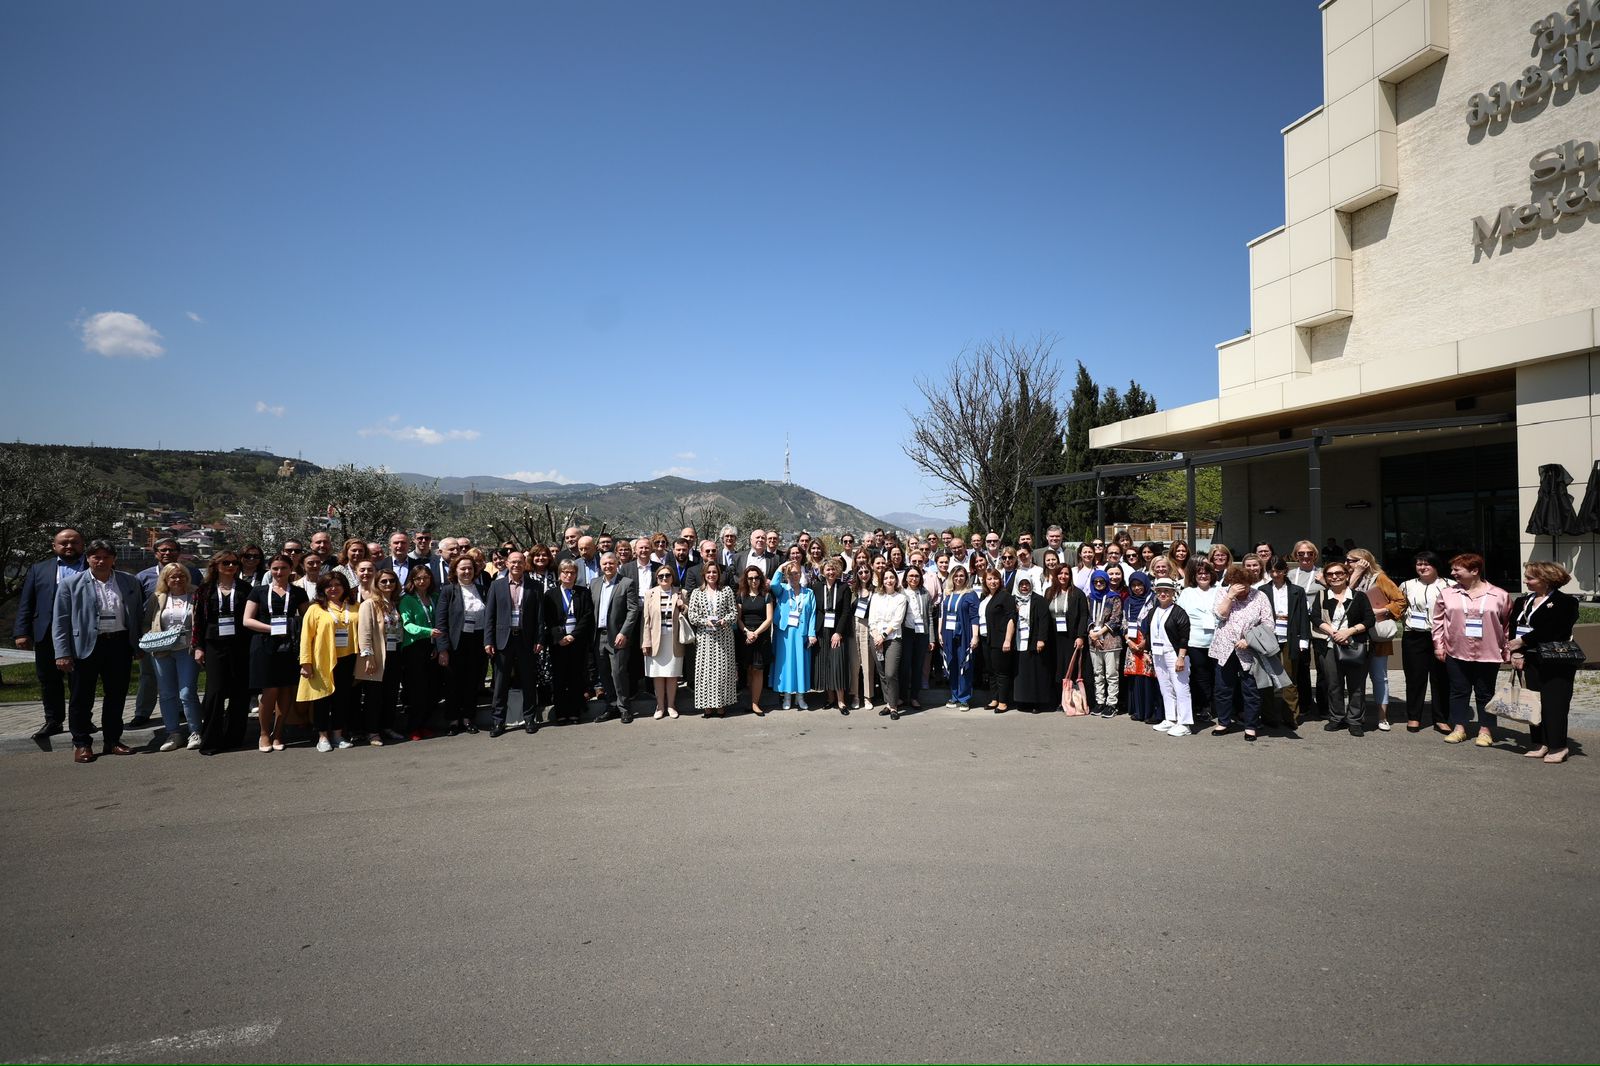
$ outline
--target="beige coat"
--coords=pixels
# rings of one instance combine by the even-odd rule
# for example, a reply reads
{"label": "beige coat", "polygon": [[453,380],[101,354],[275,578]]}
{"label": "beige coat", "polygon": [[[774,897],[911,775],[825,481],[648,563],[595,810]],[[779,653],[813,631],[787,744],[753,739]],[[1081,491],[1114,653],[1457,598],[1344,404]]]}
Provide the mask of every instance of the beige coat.
{"label": "beige coat", "polygon": [[[657,589],[650,589],[644,595],[641,649],[646,656],[654,655],[661,626],[661,598]],[[681,635],[687,622],[687,601],[681,590],[675,587],[672,594],[674,598],[673,619],[673,656],[680,658],[684,655],[684,647],[681,641]]]}
{"label": "beige coat", "polygon": [[355,669],[355,680],[381,681],[386,667],[387,649],[387,625],[384,612],[375,601],[367,600],[360,605],[356,630],[356,644],[358,657]]}

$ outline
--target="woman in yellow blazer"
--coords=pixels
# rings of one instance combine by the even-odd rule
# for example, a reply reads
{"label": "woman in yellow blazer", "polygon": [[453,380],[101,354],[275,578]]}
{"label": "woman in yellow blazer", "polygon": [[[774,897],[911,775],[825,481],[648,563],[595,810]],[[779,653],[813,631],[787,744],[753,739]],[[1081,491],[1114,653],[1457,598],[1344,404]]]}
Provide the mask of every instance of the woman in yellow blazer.
{"label": "woman in yellow blazer", "polygon": [[378,572],[359,607],[356,642],[358,656],[354,674],[356,683],[351,716],[352,730],[365,735],[371,746],[382,746],[386,734],[391,739],[404,739],[394,728],[398,718],[399,688],[402,671],[399,650],[404,633],[396,605],[401,595],[398,578],[392,570]]}
{"label": "woman in yellow blazer", "polygon": [[343,734],[352,689],[355,663],[357,613],[350,605],[350,586],[346,577],[336,570],[319,577],[317,595],[305,611],[302,627],[298,700],[311,704],[314,724],[319,733],[318,752],[354,746]]}

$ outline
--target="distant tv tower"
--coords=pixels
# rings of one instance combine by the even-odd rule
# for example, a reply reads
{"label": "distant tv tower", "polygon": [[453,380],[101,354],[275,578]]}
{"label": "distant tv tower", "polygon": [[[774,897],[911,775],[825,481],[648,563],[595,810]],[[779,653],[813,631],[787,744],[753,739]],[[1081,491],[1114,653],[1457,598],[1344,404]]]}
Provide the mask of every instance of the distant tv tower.
{"label": "distant tv tower", "polygon": [[782,482],[786,485],[791,484],[791,471],[790,462],[791,456],[789,436],[786,432],[785,443],[784,478]]}

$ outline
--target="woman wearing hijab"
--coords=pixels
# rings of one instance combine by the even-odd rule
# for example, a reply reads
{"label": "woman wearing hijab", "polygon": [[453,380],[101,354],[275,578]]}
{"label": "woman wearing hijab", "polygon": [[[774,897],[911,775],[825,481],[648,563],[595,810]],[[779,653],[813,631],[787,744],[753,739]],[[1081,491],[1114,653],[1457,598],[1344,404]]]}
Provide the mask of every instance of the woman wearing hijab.
{"label": "woman wearing hijab", "polygon": [[1149,578],[1143,571],[1135,571],[1128,580],[1129,590],[1124,605],[1124,620],[1128,649],[1124,659],[1124,676],[1130,717],[1136,722],[1155,724],[1164,717],[1148,643],[1143,631],[1145,616],[1154,606],[1154,600],[1150,593]]}
{"label": "woman wearing hijab", "polygon": [[1113,589],[1110,572],[1098,568],[1092,576],[1091,583],[1088,636],[1091,660],[1093,664],[1094,713],[1109,719],[1115,715],[1119,700],[1123,624],[1123,597]]}
{"label": "woman wearing hijab", "polygon": [[1032,573],[1018,573],[1014,595],[1017,607],[1016,664],[1014,695],[1017,705],[1034,713],[1059,703],[1061,691],[1059,681],[1052,685],[1054,658],[1054,633],[1052,616],[1044,597],[1035,592]]}

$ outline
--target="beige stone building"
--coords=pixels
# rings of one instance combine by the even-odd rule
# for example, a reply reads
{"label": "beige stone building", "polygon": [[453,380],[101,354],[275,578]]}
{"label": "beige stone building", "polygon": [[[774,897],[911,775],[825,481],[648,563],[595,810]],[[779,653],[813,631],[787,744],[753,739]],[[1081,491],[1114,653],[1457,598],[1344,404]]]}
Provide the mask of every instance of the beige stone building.
{"label": "beige stone building", "polygon": [[1552,557],[1572,567],[1584,592],[1597,589],[1596,537],[1532,537],[1523,532],[1535,502],[1540,464],[1561,463],[1572,476],[1574,505],[1581,502],[1600,440],[1600,0],[1329,0],[1321,5],[1324,61],[1323,102],[1283,128],[1284,225],[1248,241],[1252,330],[1217,346],[1217,397],[1095,430],[1093,446],[1200,453],[1281,443],[1283,451],[1226,463],[1221,538],[1230,543],[1267,539],[1282,547],[1313,530],[1375,548],[1406,576],[1415,547],[1484,547],[1497,580],[1517,580],[1519,559]]}

